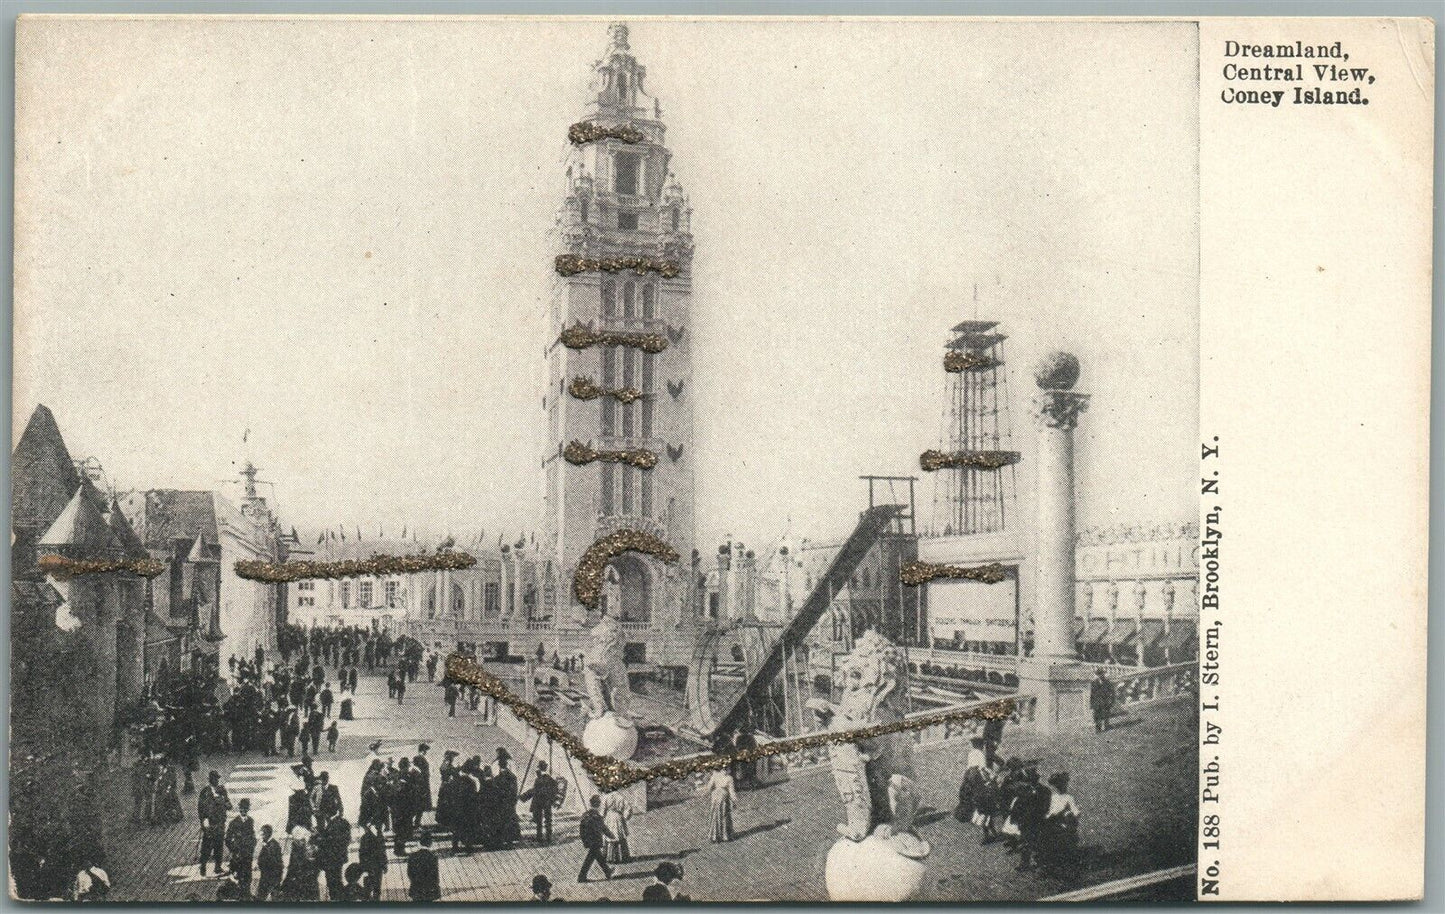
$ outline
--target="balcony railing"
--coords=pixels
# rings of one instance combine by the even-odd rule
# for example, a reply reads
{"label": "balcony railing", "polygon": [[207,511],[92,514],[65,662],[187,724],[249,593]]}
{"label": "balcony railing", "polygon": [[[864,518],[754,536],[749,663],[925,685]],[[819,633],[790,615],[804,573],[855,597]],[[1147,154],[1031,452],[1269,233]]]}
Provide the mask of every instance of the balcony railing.
{"label": "balcony railing", "polygon": [[663,452],[664,444],[663,439],[653,436],[649,437],[614,435],[602,435],[597,440],[597,448],[604,450],[625,450],[646,449],[660,456]]}
{"label": "balcony railing", "polygon": [[600,329],[604,331],[646,333],[663,334],[666,329],[666,323],[661,319],[656,317],[630,316],[623,316],[619,314],[601,316]]}
{"label": "balcony railing", "polygon": [[1115,706],[1143,703],[1191,694],[1197,691],[1198,663],[1187,662],[1163,667],[1152,668],[1130,673],[1114,680]]}
{"label": "balcony railing", "polygon": [[622,529],[633,529],[647,533],[665,542],[668,538],[666,526],[658,520],[640,515],[618,514],[599,514],[596,521],[597,535],[603,536]]}

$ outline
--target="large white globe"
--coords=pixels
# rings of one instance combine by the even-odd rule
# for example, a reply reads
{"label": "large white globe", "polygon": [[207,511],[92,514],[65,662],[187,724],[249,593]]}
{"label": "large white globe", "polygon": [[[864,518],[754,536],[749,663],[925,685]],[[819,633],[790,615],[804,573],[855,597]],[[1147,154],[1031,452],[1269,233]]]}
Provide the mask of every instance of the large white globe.
{"label": "large white globe", "polygon": [[636,751],[638,743],[638,732],[633,722],[609,712],[589,722],[585,727],[582,737],[583,745],[594,754],[606,756],[620,760],[627,760],[632,758]]}
{"label": "large white globe", "polygon": [[916,898],[922,889],[927,869],[921,861],[904,856],[896,851],[887,839],[871,836],[857,842],[842,837],[829,850],[825,864],[825,884],[830,900],[852,902],[901,902]]}

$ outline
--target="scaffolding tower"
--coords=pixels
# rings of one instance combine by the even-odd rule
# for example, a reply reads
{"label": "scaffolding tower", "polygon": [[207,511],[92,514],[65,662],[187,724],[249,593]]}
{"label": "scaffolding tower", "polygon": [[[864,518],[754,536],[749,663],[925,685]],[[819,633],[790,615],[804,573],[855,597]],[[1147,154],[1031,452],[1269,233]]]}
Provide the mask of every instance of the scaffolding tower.
{"label": "scaffolding tower", "polygon": [[997,321],[964,320],[952,328],[943,361],[948,380],[942,440],[945,451],[937,456],[944,465],[935,470],[933,533],[944,535],[967,535],[1003,531],[1015,506],[1017,451],[1008,450],[1011,433],[1003,343],[1008,337],[997,331]]}

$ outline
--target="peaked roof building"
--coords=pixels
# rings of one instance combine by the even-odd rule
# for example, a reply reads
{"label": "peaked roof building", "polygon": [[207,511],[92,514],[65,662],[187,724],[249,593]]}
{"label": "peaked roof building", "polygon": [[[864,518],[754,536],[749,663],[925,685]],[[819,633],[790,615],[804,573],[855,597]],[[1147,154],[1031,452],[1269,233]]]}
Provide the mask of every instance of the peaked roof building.
{"label": "peaked roof building", "polygon": [[64,442],[54,416],[46,406],[40,404],[33,412],[12,455],[12,523],[15,536],[11,552],[14,578],[37,577],[35,546],[69,504],[80,485],[80,475]]}

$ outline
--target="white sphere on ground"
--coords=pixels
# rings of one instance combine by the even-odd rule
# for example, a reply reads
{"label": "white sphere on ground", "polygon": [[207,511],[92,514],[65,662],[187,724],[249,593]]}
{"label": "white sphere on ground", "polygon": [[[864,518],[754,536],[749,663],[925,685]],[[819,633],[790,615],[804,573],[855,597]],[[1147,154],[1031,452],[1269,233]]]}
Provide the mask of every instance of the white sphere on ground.
{"label": "white sphere on ground", "polygon": [[825,864],[825,885],[830,899],[834,901],[857,902],[899,902],[915,899],[923,888],[927,868],[921,861],[899,854],[888,839],[870,835],[861,841],[839,839],[828,852]]}
{"label": "white sphere on ground", "polygon": [[638,732],[632,721],[609,712],[591,721],[586,726],[582,736],[583,746],[595,754],[621,760],[631,759],[636,751],[638,743]]}

